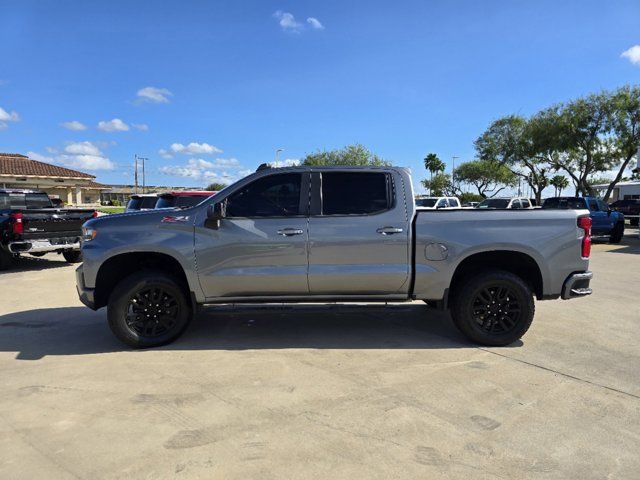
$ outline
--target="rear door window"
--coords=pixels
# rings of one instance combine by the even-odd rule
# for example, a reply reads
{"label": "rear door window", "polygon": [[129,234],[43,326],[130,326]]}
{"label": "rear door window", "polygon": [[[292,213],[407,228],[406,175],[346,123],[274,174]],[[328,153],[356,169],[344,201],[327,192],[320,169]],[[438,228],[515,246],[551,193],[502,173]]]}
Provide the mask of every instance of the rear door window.
{"label": "rear door window", "polygon": [[391,186],[389,176],[383,172],[322,172],[322,215],[364,215],[382,212],[391,208]]}

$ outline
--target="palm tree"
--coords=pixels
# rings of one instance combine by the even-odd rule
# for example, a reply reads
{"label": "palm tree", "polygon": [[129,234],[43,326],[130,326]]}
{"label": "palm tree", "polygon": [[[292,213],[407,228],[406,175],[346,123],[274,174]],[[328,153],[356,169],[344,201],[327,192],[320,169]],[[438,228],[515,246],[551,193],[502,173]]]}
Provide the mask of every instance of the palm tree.
{"label": "palm tree", "polygon": [[[434,173],[438,174],[445,171],[446,165],[441,161],[437,155],[433,153],[429,153],[424,159],[424,163],[425,169],[430,172],[430,179],[432,182]],[[429,193],[431,194],[431,190]]]}
{"label": "palm tree", "polygon": [[569,180],[565,176],[561,175],[556,175],[552,177],[549,183],[555,188],[555,196],[560,196],[563,190],[569,186]]}

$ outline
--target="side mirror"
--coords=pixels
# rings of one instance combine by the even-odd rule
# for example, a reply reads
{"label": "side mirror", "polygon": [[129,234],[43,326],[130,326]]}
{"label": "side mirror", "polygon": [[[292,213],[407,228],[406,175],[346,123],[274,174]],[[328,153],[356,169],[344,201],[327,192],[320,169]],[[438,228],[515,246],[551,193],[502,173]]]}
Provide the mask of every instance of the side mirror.
{"label": "side mirror", "polygon": [[207,213],[207,218],[205,222],[205,227],[213,229],[217,229],[220,228],[220,223],[222,219],[226,216],[226,201],[221,201],[208,206]]}
{"label": "side mirror", "polygon": [[608,207],[607,211],[607,215],[610,216],[612,212],[612,208],[610,207]]}

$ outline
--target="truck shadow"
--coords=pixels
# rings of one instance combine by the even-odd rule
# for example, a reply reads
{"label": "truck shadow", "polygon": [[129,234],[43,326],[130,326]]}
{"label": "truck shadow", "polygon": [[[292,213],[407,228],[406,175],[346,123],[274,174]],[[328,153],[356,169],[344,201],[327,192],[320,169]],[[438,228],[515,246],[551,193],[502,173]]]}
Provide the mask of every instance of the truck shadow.
{"label": "truck shadow", "polygon": [[[216,306],[202,309],[183,336],[173,343],[155,350],[226,350],[311,348],[316,349],[433,349],[473,347],[453,326],[447,313],[434,310],[419,304],[396,305],[381,306],[351,305],[306,305]],[[93,312],[83,307],[68,307],[23,311],[0,316],[0,352],[17,352],[16,358],[22,360],[37,360],[49,355],[85,355],[131,350],[116,339],[108,328],[105,311]],[[511,346],[521,346],[520,341]]]}

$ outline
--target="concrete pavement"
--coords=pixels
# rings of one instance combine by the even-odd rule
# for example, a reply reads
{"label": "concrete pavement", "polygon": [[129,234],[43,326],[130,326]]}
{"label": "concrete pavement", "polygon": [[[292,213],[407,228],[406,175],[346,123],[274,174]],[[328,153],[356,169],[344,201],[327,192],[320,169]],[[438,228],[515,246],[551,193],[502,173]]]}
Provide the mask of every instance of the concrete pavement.
{"label": "concrete pavement", "polygon": [[640,458],[640,243],[630,230],[622,245],[594,244],[592,262],[594,295],[582,300],[538,302],[534,324],[522,342],[507,348],[479,348],[466,342],[451,324],[448,316],[420,304],[321,306],[218,307],[205,309],[183,337],[165,348],[132,352],[116,341],[107,327],[105,311],[93,312],[80,305],[74,290],[74,269],[53,255],[24,260],[18,269],[0,275],[0,478],[157,478],[258,479],[519,478],[568,479],[639,478]]}

